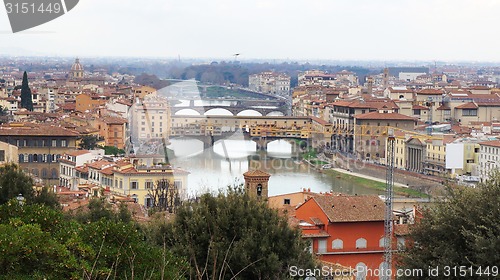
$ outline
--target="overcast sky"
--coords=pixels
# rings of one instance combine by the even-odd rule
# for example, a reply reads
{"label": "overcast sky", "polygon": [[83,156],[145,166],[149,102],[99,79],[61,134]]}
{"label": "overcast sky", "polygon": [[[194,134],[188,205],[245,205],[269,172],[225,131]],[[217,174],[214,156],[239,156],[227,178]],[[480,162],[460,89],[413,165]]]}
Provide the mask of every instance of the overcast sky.
{"label": "overcast sky", "polygon": [[262,58],[267,59],[398,60],[441,60],[500,61],[500,38],[498,34],[500,9],[500,1],[494,0],[210,0],[80,0],[79,4],[67,14],[51,22],[21,33],[12,34],[5,9],[0,9],[0,53],[16,53],[19,48],[27,55],[102,56],[141,56],[213,58],[230,59],[234,53],[242,53],[240,59]]}

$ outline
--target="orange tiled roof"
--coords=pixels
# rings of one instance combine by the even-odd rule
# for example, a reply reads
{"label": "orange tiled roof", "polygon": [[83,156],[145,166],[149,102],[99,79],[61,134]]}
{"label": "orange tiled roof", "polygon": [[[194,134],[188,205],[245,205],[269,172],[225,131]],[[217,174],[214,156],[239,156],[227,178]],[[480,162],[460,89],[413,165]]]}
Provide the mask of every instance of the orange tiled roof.
{"label": "orange tiled roof", "polygon": [[328,218],[330,222],[347,222],[370,221],[383,221],[385,216],[385,206],[382,200],[377,196],[348,196],[341,195],[337,196],[320,196],[311,198],[310,200],[314,200],[323,211]]}
{"label": "orange tiled roof", "polygon": [[248,171],[243,174],[246,177],[270,177],[271,175],[263,171],[259,170],[250,170],[252,171]]}
{"label": "orange tiled roof", "polygon": [[463,104],[454,108],[458,109],[477,109],[478,107],[475,103],[471,102],[468,103],[464,104]]}
{"label": "orange tiled roof", "polygon": [[403,120],[414,121],[416,120],[412,117],[407,116],[399,113],[384,113],[374,112],[370,112],[368,113],[355,115],[354,117],[357,119],[362,120]]}

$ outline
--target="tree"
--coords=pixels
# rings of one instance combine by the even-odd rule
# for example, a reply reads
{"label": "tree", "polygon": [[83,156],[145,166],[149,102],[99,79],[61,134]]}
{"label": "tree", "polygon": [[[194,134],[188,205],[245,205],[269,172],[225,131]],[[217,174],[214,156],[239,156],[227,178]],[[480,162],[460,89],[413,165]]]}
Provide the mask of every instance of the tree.
{"label": "tree", "polygon": [[88,150],[92,150],[97,147],[97,143],[98,139],[97,136],[93,135],[85,135],[81,137],[79,145],[80,148]]}
{"label": "tree", "polygon": [[117,156],[119,154],[123,154],[126,152],[122,149],[120,149],[114,146],[104,146],[103,148],[105,151],[105,155],[112,155]]}
{"label": "tree", "polygon": [[160,243],[164,242],[173,248],[174,252],[188,259],[190,264],[190,277],[196,279],[282,279],[289,278],[288,270],[289,266],[294,265],[301,267],[314,267],[313,256],[306,251],[307,245],[302,241],[300,231],[289,226],[286,218],[279,215],[277,211],[269,208],[265,202],[260,202],[249,197],[239,188],[228,190],[227,194],[220,194],[216,196],[209,194],[203,195],[198,201],[182,205],[178,210],[173,222],[164,228],[156,238],[156,242]]}
{"label": "tree", "polygon": [[97,221],[85,221],[80,223],[71,216],[65,216],[60,209],[51,208],[44,205],[36,204],[21,205],[13,199],[0,206],[0,279],[163,279],[182,279],[186,265],[182,259],[176,257],[164,247],[157,246],[145,241],[143,234],[134,223],[115,220],[100,219]]}
{"label": "tree", "polygon": [[33,106],[31,89],[30,88],[28,82],[27,72],[25,71],[23,75],[23,77],[21,89],[21,108],[24,108],[30,111],[33,111]]}
{"label": "tree", "polygon": [[150,207],[155,211],[167,211],[170,213],[174,213],[175,211],[180,205],[179,189],[175,185],[171,184],[169,180],[165,179],[155,181],[154,187],[148,190],[148,194],[151,200],[151,204]]}
{"label": "tree", "polygon": [[[459,276],[460,271],[451,271],[451,277],[447,277],[444,273],[447,269],[455,267],[467,269],[471,268],[473,273],[468,272],[466,279],[484,279],[493,276],[491,270],[493,266],[498,266],[500,259],[500,173],[492,174],[491,179],[475,188],[455,188],[449,190],[449,194],[445,201],[424,212],[423,217],[411,230],[411,243],[406,251],[402,253],[398,261],[402,267],[413,269],[423,269],[424,273],[428,272],[429,267],[439,269],[439,277],[431,277],[427,275],[427,279],[463,279]],[[488,266],[490,274],[480,275],[476,273],[481,266],[483,274]],[[418,277],[408,277],[405,279],[422,279]]]}
{"label": "tree", "polygon": [[20,194],[25,198],[27,202],[31,202],[34,199],[35,193],[33,189],[33,182],[32,178],[23,173],[16,164],[11,163],[0,167],[0,204],[3,204],[10,200],[10,199],[15,198]]}

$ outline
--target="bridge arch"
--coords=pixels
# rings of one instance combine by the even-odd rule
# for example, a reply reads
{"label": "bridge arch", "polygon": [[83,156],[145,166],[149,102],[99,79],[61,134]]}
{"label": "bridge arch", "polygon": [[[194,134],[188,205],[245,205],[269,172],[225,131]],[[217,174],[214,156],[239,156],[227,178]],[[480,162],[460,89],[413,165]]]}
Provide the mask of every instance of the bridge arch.
{"label": "bridge arch", "polygon": [[204,113],[205,116],[233,116],[233,113],[230,111],[224,108],[214,108],[209,110]]}
{"label": "bridge arch", "polygon": [[273,112],[269,112],[266,116],[284,116],[284,113],[280,111],[271,111]]}
{"label": "bridge arch", "polygon": [[262,113],[259,112],[253,109],[248,109],[244,110],[238,113],[237,116],[262,116]]}
{"label": "bridge arch", "polygon": [[173,115],[183,116],[181,115],[194,116],[200,116],[201,114],[197,111],[193,109],[182,109],[178,111]]}

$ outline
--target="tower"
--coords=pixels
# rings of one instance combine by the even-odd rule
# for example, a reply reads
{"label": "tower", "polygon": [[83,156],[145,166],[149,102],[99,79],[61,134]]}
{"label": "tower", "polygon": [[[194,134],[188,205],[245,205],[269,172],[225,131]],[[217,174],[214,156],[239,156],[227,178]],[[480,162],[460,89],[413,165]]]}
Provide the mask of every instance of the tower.
{"label": "tower", "polygon": [[83,67],[80,63],[78,58],[76,58],[74,63],[71,68],[69,78],[73,80],[76,79],[82,79],[84,75],[84,71]]}
{"label": "tower", "polygon": [[268,196],[268,182],[271,175],[260,170],[253,170],[247,172],[243,174],[245,182],[245,190],[248,195],[253,198],[260,200],[267,200]]}
{"label": "tower", "polygon": [[389,70],[388,68],[384,68],[383,75],[383,86],[385,90],[388,86],[389,78]]}
{"label": "tower", "polygon": [[373,84],[374,82],[373,77],[369,76],[368,76],[366,80],[367,86],[367,90],[369,95],[370,93],[370,96],[373,92]]}

